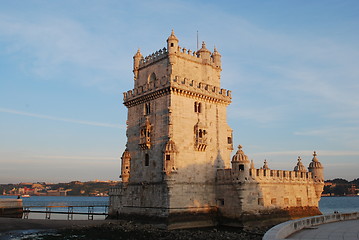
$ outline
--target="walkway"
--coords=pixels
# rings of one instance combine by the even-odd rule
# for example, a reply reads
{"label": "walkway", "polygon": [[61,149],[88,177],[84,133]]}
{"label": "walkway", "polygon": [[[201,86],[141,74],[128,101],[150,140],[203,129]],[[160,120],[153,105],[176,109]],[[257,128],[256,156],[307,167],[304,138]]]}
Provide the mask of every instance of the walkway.
{"label": "walkway", "polygon": [[329,223],[316,226],[309,228],[304,229],[290,236],[286,239],[298,240],[300,239],[307,240],[313,239],[345,240],[359,240],[359,220],[348,220],[350,221],[345,221]]}

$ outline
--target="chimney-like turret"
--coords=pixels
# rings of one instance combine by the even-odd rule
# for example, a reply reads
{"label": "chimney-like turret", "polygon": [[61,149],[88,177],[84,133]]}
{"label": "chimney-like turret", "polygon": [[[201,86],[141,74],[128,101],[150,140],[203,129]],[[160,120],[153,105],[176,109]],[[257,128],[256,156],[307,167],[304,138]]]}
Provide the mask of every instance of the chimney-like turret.
{"label": "chimney-like turret", "polygon": [[221,69],[221,55],[217,50],[215,46],[214,49],[212,56],[214,64],[216,67]]}
{"label": "chimney-like turret", "polygon": [[140,51],[140,49],[138,49],[138,50],[134,56],[133,57],[134,62],[133,63],[133,67],[134,79],[137,80],[138,76],[138,71],[140,63],[140,62],[143,57]]}
{"label": "chimney-like turret", "polygon": [[123,183],[127,183],[129,181],[130,173],[130,168],[131,156],[128,150],[126,149],[123,153],[123,154],[121,158],[122,162],[121,167],[121,175],[122,181]]}

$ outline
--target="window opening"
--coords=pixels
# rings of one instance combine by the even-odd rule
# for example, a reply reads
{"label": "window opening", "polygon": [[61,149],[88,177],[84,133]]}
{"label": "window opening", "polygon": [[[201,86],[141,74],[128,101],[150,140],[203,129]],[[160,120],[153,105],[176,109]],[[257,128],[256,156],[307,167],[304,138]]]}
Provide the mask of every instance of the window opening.
{"label": "window opening", "polygon": [[145,166],[149,166],[149,154],[145,154]]}
{"label": "window opening", "polygon": [[145,115],[149,115],[151,112],[151,108],[150,103],[145,103]]}
{"label": "window opening", "polygon": [[197,102],[195,102],[194,105],[194,112],[201,113],[201,105],[202,107],[201,103]]}

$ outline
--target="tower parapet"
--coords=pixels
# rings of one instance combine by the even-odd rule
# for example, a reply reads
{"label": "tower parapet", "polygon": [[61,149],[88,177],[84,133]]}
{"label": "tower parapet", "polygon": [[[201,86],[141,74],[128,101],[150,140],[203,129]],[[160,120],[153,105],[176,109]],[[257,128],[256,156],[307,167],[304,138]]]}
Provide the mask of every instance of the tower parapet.
{"label": "tower parapet", "polygon": [[209,84],[203,82],[199,82],[195,80],[191,80],[186,78],[181,78],[176,76],[169,81],[164,77],[160,79],[156,79],[152,82],[150,82],[123,93],[123,99],[126,106],[136,105],[142,103],[148,99],[153,99],[162,96],[171,92],[205,100],[205,101],[222,103],[227,105],[231,103],[231,91]]}

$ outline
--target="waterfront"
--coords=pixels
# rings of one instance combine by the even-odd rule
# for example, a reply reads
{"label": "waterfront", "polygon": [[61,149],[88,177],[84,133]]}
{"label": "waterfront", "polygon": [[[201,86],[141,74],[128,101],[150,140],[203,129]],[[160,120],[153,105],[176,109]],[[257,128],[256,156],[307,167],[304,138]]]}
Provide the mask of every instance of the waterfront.
{"label": "waterfront", "polygon": [[352,197],[322,197],[319,203],[319,207],[321,212],[324,214],[330,214],[334,212],[335,211],[337,211],[341,213],[355,212],[359,212],[359,198],[358,196],[354,196]]}
{"label": "waterfront", "polygon": [[[109,197],[98,197],[76,196],[32,196],[30,197],[22,198],[23,202],[23,209],[30,207],[30,210],[34,211],[45,211],[46,207],[53,206],[63,206],[61,207],[51,208],[53,212],[61,212],[68,213],[68,206],[73,206],[73,213],[88,213],[88,206],[93,206],[93,213],[103,213],[107,212],[107,207],[109,203]],[[51,213],[51,219],[62,220],[66,220],[69,216],[66,214],[59,214]],[[45,219],[45,213],[30,213],[28,217],[30,219]],[[84,220],[88,218],[88,215],[84,214],[85,215],[74,214],[73,217],[74,220]],[[105,215],[94,215],[94,220],[105,220]],[[16,199],[18,196],[0,196],[0,198],[11,198]]]}
{"label": "waterfront", "polygon": [[[40,206],[42,207],[47,206],[78,206],[78,208],[74,207],[74,212],[81,212],[88,210],[80,207],[83,206],[95,206],[94,212],[99,213],[107,210],[102,206],[108,205],[109,201],[109,197],[98,197],[76,196],[59,197],[57,196],[32,196],[28,198],[23,198],[23,207],[32,206]],[[330,214],[336,211],[344,213],[347,212],[359,212],[359,197],[322,197],[319,204],[320,211],[324,214]],[[61,211],[67,213],[68,209],[67,207],[57,208],[56,211]],[[17,198],[17,196],[2,196],[1,194],[0,198]],[[37,210],[41,209],[45,210],[45,208],[31,208]],[[30,218],[32,218],[37,214],[31,214]],[[67,218],[67,216],[63,214],[63,218]],[[95,207],[100,206],[102,207]]]}

